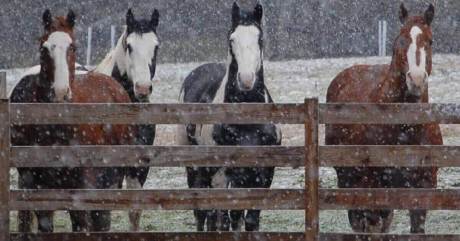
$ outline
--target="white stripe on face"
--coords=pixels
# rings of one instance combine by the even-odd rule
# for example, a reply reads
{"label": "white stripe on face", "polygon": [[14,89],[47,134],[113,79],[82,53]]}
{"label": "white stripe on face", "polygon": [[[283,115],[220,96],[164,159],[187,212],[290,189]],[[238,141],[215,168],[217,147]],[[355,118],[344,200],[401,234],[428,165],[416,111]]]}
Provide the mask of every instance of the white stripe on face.
{"label": "white stripe on face", "polygon": [[262,57],[261,50],[259,44],[259,40],[261,32],[256,26],[238,26],[232,34],[231,33],[230,39],[233,53],[236,59],[238,66],[238,74],[237,78],[238,82],[238,85],[241,90],[251,90],[254,86],[256,79],[256,74],[260,69],[262,61]]}
{"label": "white stripe on face", "polygon": [[[126,40],[126,45],[130,46],[131,52],[127,51],[127,62],[128,70],[127,68],[128,75],[133,82],[135,94],[145,94],[145,89],[149,89],[151,87],[152,83],[150,72],[150,67],[153,63],[152,62],[155,52],[156,47],[159,45],[159,41],[155,33],[151,32],[142,34],[133,33],[128,36]],[[139,86],[139,89],[135,88]]]}
{"label": "white stripe on face", "polygon": [[68,33],[57,31],[59,32],[54,32],[49,36],[47,41],[43,45],[43,47],[47,48],[49,52],[50,56],[54,62],[54,82],[53,86],[55,93],[57,102],[61,102],[64,101],[65,97],[71,97],[70,86],[69,70],[67,60],[67,52],[72,40]]}
{"label": "white stripe on face", "polygon": [[406,80],[408,85],[409,91],[415,91],[414,89],[416,88],[420,90],[426,83],[425,83],[428,76],[426,69],[426,51],[424,47],[420,48],[417,45],[417,39],[419,35],[423,33],[421,29],[417,26],[413,26],[410,32],[411,38],[411,43],[408,50],[407,55],[408,62],[409,68],[409,72],[407,73]]}

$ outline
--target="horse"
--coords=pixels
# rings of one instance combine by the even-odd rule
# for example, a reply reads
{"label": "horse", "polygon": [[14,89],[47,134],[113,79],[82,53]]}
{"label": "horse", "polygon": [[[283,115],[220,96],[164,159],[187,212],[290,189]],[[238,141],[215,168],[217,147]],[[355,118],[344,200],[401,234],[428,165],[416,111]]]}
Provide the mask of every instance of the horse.
{"label": "horse", "polygon": [[[212,63],[201,66],[194,70],[185,78],[181,90],[181,101],[185,103],[274,103],[264,83],[263,66],[263,33],[262,29],[263,7],[259,2],[253,11],[243,11],[235,1],[232,8],[232,25],[228,35],[228,64]],[[227,124],[205,125],[190,124],[178,127],[177,142],[181,145],[225,145],[240,146],[281,145],[281,133],[277,126],[272,124],[242,125]],[[186,167],[188,188],[270,188],[274,174],[274,167],[262,168],[233,168],[211,167]],[[241,230],[243,222],[247,231],[255,231],[259,230],[260,210],[248,210],[245,216],[245,210],[231,210],[229,216],[227,211],[206,210],[194,210],[197,231],[203,231],[206,222],[207,231],[226,230]]]}
{"label": "horse", "polygon": [[[410,16],[408,11],[402,3],[399,16],[402,24],[399,35],[394,42],[392,59],[390,65],[358,65],[350,67],[337,75],[330,85],[327,91],[327,103],[355,102],[366,103],[425,103],[429,102],[428,93],[428,80],[432,70],[432,34],[431,25],[434,18],[434,6],[430,5],[423,16]],[[419,125],[364,125],[360,124],[350,125],[326,125],[326,145],[442,145],[443,141],[439,125],[434,123]],[[433,167],[420,168],[360,167],[336,167],[339,188],[436,188],[437,182],[437,169]],[[357,232],[376,233],[388,232],[393,216],[393,210],[348,210],[348,216],[352,229]],[[424,227],[427,210],[410,210],[411,233],[424,233]]]}
{"label": "horse", "polygon": [[[75,75],[75,67],[76,51],[74,33],[74,28],[76,17],[71,9],[66,16],[52,17],[50,10],[46,10],[43,14],[44,35],[40,38],[40,72],[36,75],[28,75],[17,84],[11,94],[10,99],[11,103],[126,103],[130,101],[128,95],[118,82],[107,76],[95,73],[89,73],[85,75]],[[129,127],[125,125],[13,125],[11,135],[12,145],[22,146],[85,145],[128,145],[134,143]],[[121,170],[117,168],[18,168],[19,176],[19,188],[30,189],[55,189],[110,188],[121,185],[122,180]],[[90,211],[69,211],[72,223],[72,231],[78,232],[87,231],[108,231],[110,227],[110,212]],[[38,232],[53,232],[53,211],[34,211],[38,219]],[[32,220],[31,212],[19,211],[19,232],[30,232]]]}
{"label": "horse", "polygon": [[[157,34],[157,29],[159,22],[159,12],[155,8],[150,19],[136,20],[132,10],[128,9],[126,16],[126,29],[124,30],[115,47],[93,71],[108,75],[118,81],[129,95],[131,102],[136,103],[149,103],[149,97],[152,92],[152,81],[155,75],[157,54],[160,43]],[[149,167],[132,167],[125,170],[127,189],[142,189],[148,177]],[[136,138],[136,145],[153,145],[155,136],[155,125],[138,125],[131,127],[139,132]],[[129,211],[129,217],[132,231],[138,231],[141,214],[141,211]],[[149,158],[145,157],[140,161],[145,162],[150,162]]]}

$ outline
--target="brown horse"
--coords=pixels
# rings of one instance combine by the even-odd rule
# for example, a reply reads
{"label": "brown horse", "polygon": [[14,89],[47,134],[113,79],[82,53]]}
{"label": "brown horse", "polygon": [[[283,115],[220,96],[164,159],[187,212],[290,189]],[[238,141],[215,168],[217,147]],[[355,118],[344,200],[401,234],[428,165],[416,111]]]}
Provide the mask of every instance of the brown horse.
{"label": "brown horse", "polygon": [[[12,103],[126,103],[130,102],[129,96],[118,82],[108,76],[92,73],[75,77],[75,40],[73,32],[75,21],[75,15],[71,10],[66,17],[58,17],[53,19],[49,10],[46,10],[43,15],[43,21],[45,33],[40,40],[40,74],[24,77],[14,89],[10,98]],[[78,125],[74,126],[66,125],[21,125],[12,127],[12,144],[22,146],[40,145],[44,146],[59,145],[133,145],[134,141],[130,134],[130,129],[125,125]],[[93,189],[106,188],[119,188],[123,177],[121,168],[19,168],[19,187],[27,189],[76,189],[89,188]],[[71,211],[72,231],[108,231],[110,227],[110,212],[91,211],[90,217],[86,211]],[[39,232],[53,232],[53,227],[52,211],[36,211]],[[19,232],[31,232],[31,212],[21,211],[19,217]]]}
{"label": "brown horse", "polygon": [[[432,37],[431,24],[434,17],[434,8],[431,4],[423,16],[409,16],[405,7],[401,4],[400,11],[400,19],[403,25],[394,43],[392,60],[390,65],[357,65],[343,71],[335,78],[329,87],[327,94],[327,103],[346,102],[377,103],[428,103],[428,78],[432,70]],[[443,145],[439,124],[434,123],[422,125],[326,125],[326,145]],[[336,168],[339,188],[436,188],[437,168],[369,168],[353,167],[351,168]],[[348,215],[350,223],[354,231],[370,233],[381,232],[388,232],[392,220],[393,210],[349,210]],[[410,215],[412,233],[423,233],[426,214],[426,210],[411,210]]]}

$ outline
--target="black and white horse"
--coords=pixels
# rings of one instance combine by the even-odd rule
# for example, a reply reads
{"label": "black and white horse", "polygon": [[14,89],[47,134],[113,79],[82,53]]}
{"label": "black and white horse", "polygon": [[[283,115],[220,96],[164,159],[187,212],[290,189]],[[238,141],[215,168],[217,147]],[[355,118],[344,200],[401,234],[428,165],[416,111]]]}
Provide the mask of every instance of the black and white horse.
{"label": "black and white horse", "polygon": [[[262,29],[263,7],[259,3],[252,12],[242,11],[235,1],[232,11],[232,26],[228,36],[229,57],[227,66],[216,63],[203,65],[194,70],[184,81],[181,92],[184,103],[273,103],[264,82],[263,65],[263,33]],[[222,124],[212,125],[191,125],[179,126],[177,135],[179,144],[184,145],[229,145],[244,146],[281,145],[281,132],[274,124],[241,125]],[[274,167],[264,168],[221,168],[217,167],[201,168],[188,167],[187,172],[188,184],[190,188],[270,188],[274,174]],[[244,222],[246,231],[257,231],[259,228],[260,210],[247,210],[245,216],[245,210],[236,210],[230,211],[230,218],[227,211],[209,211],[195,210],[194,214],[197,222],[197,231],[203,231],[206,222],[207,231],[224,230],[229,230],[229,217],[232,230],[239,230]]]}
{"label": "black and white horse", "polygon": [[[159,45],[159,39],[157,35],[157,29],[159,21],[159,12],[155,9],[152,14],[150,19],[136,20],[131,9],[129,9],[126,16],[126,27],[118,41],[116,46],[94,70],[96,72],[105,74],[111,76],[119,82],[128,93],[132,102],[137,103],[148,103],[152,90],[152,81],[154,77],[156,69],[156,62]],[[134,168],[126,168],[126,183],[128,189],[138,189],[142,188],[146,181],[149,172],[149,168],[140,167]],[[153,145],[155,136],[155,125],[137,125],[138,135],[136,139],[138,145]],[[129,217],[132,231],[138,231],[141,213],[141,211],[134,210],[129,212]],[[142,162],[150,161],[143,158]]]}

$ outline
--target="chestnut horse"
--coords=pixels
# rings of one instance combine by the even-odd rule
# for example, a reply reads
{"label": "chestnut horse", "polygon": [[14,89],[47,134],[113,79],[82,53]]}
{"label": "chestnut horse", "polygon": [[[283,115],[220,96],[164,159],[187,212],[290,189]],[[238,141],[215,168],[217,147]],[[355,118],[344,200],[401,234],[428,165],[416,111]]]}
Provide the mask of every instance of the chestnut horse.
{"label": "chestnut horse", "polygon": [[[428,79],[432,70],[432,35],[431,24],[434,17],[434,6],[430,5],[423,16],[410,16],[402,3],[400,9],[400,19],[403,25],[394,43],[392,60],[390,65],[357,65],[343,71],[335,78],[329,87],[327,94],[327,103],[348,102],[373,103],[428,103]],[[326,125],[326,145],[443,145],[439,124],[434,123],[421,125]],[[336,167],[339,188],[435,188],[437,184],[437,169],[433,167],[423,168],[364,168],[360,167],[340,168]],[[388,232],[393,216],[393,210],[348,210],[348,218],[354,231],[370,233]],[[427,210],[410,210],[411,233],[424,233],[424,226]]]}
{"label": "chestnut horse", "polygon": [[[13,91],[10,98],[12,103],[126,103],[130,102],[129,96],[118,82],[107,76],[101,74],[91,73],[84,75],[75,76],[75,40],[73,31],[75,22],[75,15],[71,10],[66,17],[57,17],[53,19],[49,10],[46,10],[43,15],[43,21],[45,33],[40,40],[40,73],[36,75],[29,75],[22,79]],[[39,145],[43,146],[62,145],[129,145],[134,143],[130,134],[129,126],[121,125],[15,125],[12,129],[12,145],[27,146]],[[123,177],[119,168],[18,168],[19,176],[19,187],[27,189],[76,189],[89,188],[93,189],[106,188],[118,188]],[[73,231],[108,231],[110,227],[110,212],[91,211],[90,215],[85,211],[70,211]],[[43,232],[53,232],[53,211],[36,211],[38,222],[38,231]],[[19,232],[31,232],[31,212],[21,211],[19,215]]]}

